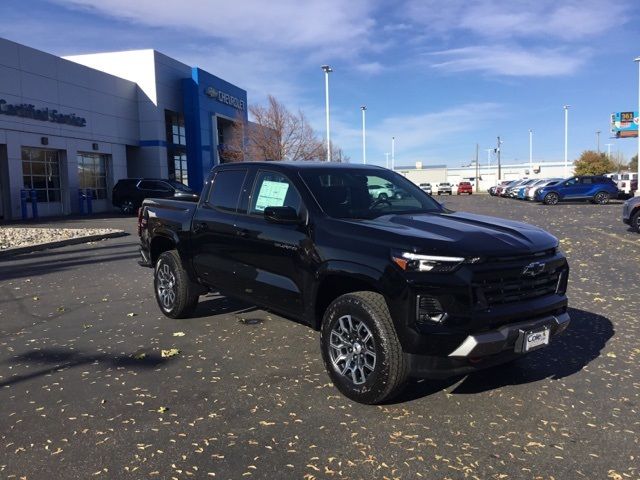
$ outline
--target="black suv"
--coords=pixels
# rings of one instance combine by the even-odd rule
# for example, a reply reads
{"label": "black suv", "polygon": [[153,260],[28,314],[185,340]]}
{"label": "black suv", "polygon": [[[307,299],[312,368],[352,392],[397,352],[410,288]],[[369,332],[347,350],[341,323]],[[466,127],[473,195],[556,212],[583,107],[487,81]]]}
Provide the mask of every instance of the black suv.
{"label": "black suv", "polygon": [[200,196],[187,186],[179,182],[173,180],[144,178],[131,178],[129,179],[122,179],[117,182],[112,191],[112,204],[116,207],[121,209],[124,214],[133,214],[141,205],[144,199],[149,198],[173,198],[181,200],[193,201],[197,201]]}
{"label": "black suv", "polygon": [[[145,200],[139,214],[141,264],[154,268],[154,292],[161,311],[170,318],[186,317],[196,308],[200,294],[216,290],[291,317],[321,331],[321,350],[326,369],[337,388],[349,398],[366,403],[379,403],[397,394],[410,375],[431,378],[464,374],[511,360],[546,345],[569,325],[566,292],[569,269],[555,237],[537,227],[509,220],[447,210],[408,179],[388,169],[364,165],[322,163],[250,162],[215,166],[207,180],[198,204],[169,200]],[[389,190],[406,192],[400,198],[375,196],[370,186],[390,184]]]}

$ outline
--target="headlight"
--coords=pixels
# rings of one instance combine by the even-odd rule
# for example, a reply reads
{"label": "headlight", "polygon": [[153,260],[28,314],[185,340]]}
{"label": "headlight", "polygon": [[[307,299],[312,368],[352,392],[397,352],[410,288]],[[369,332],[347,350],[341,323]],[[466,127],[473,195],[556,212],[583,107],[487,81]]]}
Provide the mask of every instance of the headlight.
{"label": "headlight", "polygon": [[411,271],[441,273],[451,272],[455,270],[463,263],[476,263],[482,260],[478,257],[468,259],[464,257],[441,256],[417,254],[409,252],[393,253],[392,259],[402,270]]}

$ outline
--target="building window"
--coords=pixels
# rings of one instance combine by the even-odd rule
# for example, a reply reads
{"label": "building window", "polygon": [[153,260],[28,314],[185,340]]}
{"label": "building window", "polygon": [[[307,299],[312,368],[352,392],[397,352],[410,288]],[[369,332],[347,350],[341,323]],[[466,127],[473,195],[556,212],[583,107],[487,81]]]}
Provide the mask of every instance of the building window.
{"label": "building window", "polygon": [[177,181],[186,185],[188,185],[188,181],[187,160],[186,153],[177,151],[173,151],[175,152],[168,154],[170,155],[169,164],[169,175],[170,179]]}
{"label": "building window", "polygon": [[107,186],[106,171],[109,155],[79,152],[77,156],[79,185],[79,188],[85,190],[93,190],[93,198],[98,199],[107,199]]}
{"label": "building window", "polygon": [[184,116],[180,113],[174,112],[167,110],[165,112],[165,119],[167,134],[167,143],[174,145],[186,146],[186,143]]}
{"label": "building window", "polygon": [[36,189],[38,202],[48,203],[61,201],[60,182],[60,164],[58,151],[32,148],[22,148],[21,151],[24,188],[28,190]]}
{"label": "building window", "polygon": [[167,151],[169,179],[188,185],[188,179],[186,145],[186,140],[184,122],[184,116],[180,113],[167,110],[165,112]]}

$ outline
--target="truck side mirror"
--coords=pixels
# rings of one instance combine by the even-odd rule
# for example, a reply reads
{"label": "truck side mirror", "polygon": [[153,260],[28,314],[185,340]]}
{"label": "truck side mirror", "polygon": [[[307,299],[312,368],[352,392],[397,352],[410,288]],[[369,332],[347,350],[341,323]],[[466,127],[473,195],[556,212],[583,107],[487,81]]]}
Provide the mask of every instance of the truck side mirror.
{"label": "truck side mirror", "polygon": [[301,219],[295,209],[289,206],[283,206],[277,207],[275,206],[265,207],[264,214],[264,219],[272,223],[285,224],[296,224],[301,222]]}

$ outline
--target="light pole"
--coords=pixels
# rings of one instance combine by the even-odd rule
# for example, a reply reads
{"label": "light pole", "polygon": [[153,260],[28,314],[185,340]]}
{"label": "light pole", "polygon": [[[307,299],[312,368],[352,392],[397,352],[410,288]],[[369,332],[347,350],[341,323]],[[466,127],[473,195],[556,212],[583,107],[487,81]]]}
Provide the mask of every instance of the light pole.
{"label": "light pole", "polygon": [[322,65],[321,67],[325,74],[325,98],[326,120],[326,130],[327,152],[327,161],[331,163],[331,153],[330,130],[330,124],[329,101],[329,73],[333,72],[332,68],[328,65]]}
{"label": "light pole", "polygon": [[533,170],[532,165],[532,161],[533,141],[533,130],[529,128],[529,167],[530,175],[532,175]]}
{"label": "light pole", "polygon": [[610,160],[611,157],[611,148],[612,144],[610,143],[605,144],[605,145],[607,148],[607,155]]}
{"label": "light pole", "polygon": [[598,130],[595,132],[596,134],[597,152],[600,153],[600,135],[601,131],[599,130]]}
{"label": "light pole", "polygon": [[395,170],[395,136],[392,137],[391,150],[391,168],[394,172]]}
{"label": "light pole", "polygon": [[571,105],[565,105],[563,106],[565,114],[564,119],[565,120],[564,125],[564,165],[563,176],[567,179],[568,161],[568,110]]}
{"label": "light pole", "polygon": [[504,143],[500,140],[500,136],[498,136],[497,139],[497,146],[496,151],[498,163],[498,182],[502,181],[501,180],[501,144]]}
{"label": "light pole", "polygon": [[391,155],[387,152],[385,153],[386,163],[386,167],[388,170],[389,166],[389,155]]}
{"label": "light pole", "polygon": [[[638,142],[638,153],[637,151],[638,159],[637,165],[638,175],[638,179],[640,182],[640,57],[636,57],[634,60],[638,65],[638,109],[637,116],[635,120],[638,127],[638,136],[637,134]],[[635,196],[640,196],[640,187],[636,189]]]}
{"label": "light pole", "polygon": [[365,116],[366,118],[366,112],[367,108],[366,105],[362,105],[364,106],[361,106],[362,116],[362,148],[363,164],[366,164],[366,121]]}

